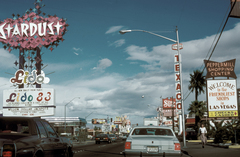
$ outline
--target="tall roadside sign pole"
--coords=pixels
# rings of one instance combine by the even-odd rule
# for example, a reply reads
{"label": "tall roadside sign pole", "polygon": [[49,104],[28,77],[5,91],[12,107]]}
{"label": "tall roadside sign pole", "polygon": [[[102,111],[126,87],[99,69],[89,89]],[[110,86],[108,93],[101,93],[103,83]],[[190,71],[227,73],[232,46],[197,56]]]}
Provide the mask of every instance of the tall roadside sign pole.
{"label": "tall roadside sign pole", "polygon": [[[182,81],[182,77],[181,70],[182,72],[181,65],[181,60],[180,51],[178,50],[182,49],[182,44],[179,43],[178,29],[176,26],[176,31],[177,41],[173,39],[171,39],[161,35],[149,31],[143,30],[120,30],[119,33],[122,34],[129,33],[135,31],[148,33],[159,37],[173,42],[175,43],[172,48],[173,50],[177,50],[179,54],[175,55],[175,59],[177,56],[178,62],[178,64],[175,64],[174,69],[175,67],[175,79],[177,75],[177,77],[178,81],[176,89],[177,90],[176,94],[176,98],[178,102],[176,105],[178,110],[182,112],[179,115],[179,121],[182,122],[182,125],[180,125],[180,133],[183,132],[183,139],[185,149],[186,147],[185,128],[185,121],[183,99]],[[181,132],[181,128],[182,126],[182,130]]]}

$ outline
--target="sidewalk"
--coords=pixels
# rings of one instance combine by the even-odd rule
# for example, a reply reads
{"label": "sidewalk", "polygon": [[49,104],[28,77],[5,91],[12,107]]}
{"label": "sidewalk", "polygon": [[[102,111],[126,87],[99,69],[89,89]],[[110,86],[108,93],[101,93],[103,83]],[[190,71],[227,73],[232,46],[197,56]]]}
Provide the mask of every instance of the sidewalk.
{"label": "sidewalk", "polygon": [[181,142],[182,151],[186,154],[193,157],[230,157],[239,156],[240,152],[240,150],[239,148],[235,149],[229,149],[218,147],[211,146],[209,145],[205,145],[205,149],[204,147],[203,149],[201,143],[197,142],[187,142],[186,144],[187,148],[183,148],[183,143]]}

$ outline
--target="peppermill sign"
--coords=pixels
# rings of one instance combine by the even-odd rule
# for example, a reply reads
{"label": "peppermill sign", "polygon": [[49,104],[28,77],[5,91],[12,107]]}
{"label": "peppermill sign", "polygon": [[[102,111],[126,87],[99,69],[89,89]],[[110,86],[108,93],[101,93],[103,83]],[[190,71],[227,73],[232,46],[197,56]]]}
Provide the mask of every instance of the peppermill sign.
{"label": "peppermill sign", "polygon": [[237,78],[235,72],[234,73],[235,63],[236,59],[232,59],[234,60],[230,60],[223,62],[217,62],[208,60],[204,60],[206,69],[207,69],[207,73],[206,78],[221,77],[232,77],[236,79]]}
{"label": "peppermill sign", "polygon": [[[237,90],[237,86],[236,75],[234,71],[236,58],[228,61],[221,62],[217,62],[206,60],[204,60],[206,69],[207,69],[207,73],[206,78],[208,78],[206,81],[207,81],[206,86],[207,101],[208,117],[211,118],[225,118],[234,117],[234,118],[238,117],[238,106],[237,95],[238,97]],[[227,77],[227,79],[213,79],[216,77]]]}

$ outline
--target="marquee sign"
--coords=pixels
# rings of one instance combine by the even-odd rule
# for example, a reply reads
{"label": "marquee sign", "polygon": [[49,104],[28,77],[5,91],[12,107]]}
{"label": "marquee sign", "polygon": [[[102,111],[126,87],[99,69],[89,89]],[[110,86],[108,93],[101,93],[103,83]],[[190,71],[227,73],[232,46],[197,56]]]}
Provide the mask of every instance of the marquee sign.
{"label": "marquee sign", "polygon": [[27,88],[29,89],[24,89],[4,90],[3,93],[3,116],[45,116],[54,115],[54,107],[55,109],[54,102],[54,89],[44,88],[38,88],[40,89],[34,88]]}
{"label": "marquee sign", "polygon": [[234,60],[230,60],[223,62],[217,62],[208,60],[204,60],[206,69],[207,69],[207,73],[206,78],[219,77],[231,77],[236,79],[237,78],[235,72],[234,73],[235,63],[236,59],[232,59]]}
{"label": "marquee sign", "polygon": [[[50,46],[57,46],[60,40],[63,41],[63,36],[67,30],[68,24],[66,23],[66,19],[60,18],[55,15],[53,16],[47,15],[46,17],[44,12],[43,14],[44,16],[40,16],[41,11],[40,10],[41,6],[40,3],[35,3],[35,8],[28,10],[21,18],[19,14],[16,17],[13,13],[13,19],[9,18],[5,19],[4,21],[0,21],[0,42],[6,45],[4,47],[6,50],[7,46],[10,53],[12,49],[18,49],[22,48],[28,50],[34,49],[38,47],[40,48],[43,46],[47,48]],[[51,47],[50,49],[52,52],[53,48]]]}
{"label": "marquee sign", "polygon": [[207,89],[208,109],[208,116],[211,117],[238,117],[238,112],[237,93],[237,89],[236,80],[207,80]]}
{"label": "marquee sign", "polygon": [[[13,14],[12,13],[13,18],[8,18],[0,22],[0,41],[4,46],[2,47],[10,52],[14,49],[19,49],[19,57],[14,63],[18,69],[15,74],[10,80],[10,82],[16,89],[3,90],[3,116],[26,116],[30,117],[54,115],[55,110],[54,89],[45,88],[41,88],[42,84],[50,83],[50,79],[46,77],[42,67],[43,66],[41,48],[43,47],[48,48],[52,51],[54,46],[58,46],[59,41],[64,41],[63,37],[67,31],[68,24],[66,23],[66,19],[57,17],[56,15],[47,15],[40,10],[44,5],[41,0],[34,0],[35,7],[26,11],[22,16]],[[36,88],[32,88],[32,85],[36,85]],[[31,88],[24,88],[25,85]]]}

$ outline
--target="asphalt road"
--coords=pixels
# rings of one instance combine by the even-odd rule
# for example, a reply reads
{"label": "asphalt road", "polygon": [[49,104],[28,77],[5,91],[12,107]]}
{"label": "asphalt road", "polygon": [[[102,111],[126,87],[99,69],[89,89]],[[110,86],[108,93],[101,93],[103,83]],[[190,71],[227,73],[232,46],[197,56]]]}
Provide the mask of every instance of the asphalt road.
{"label": "asphalt road", "polygon": [[118,157],[122,156],[122,157],[124,156],[120,154],[121,150],[122,152],[124,148],[125,141],[119,141],[110,143],[112,144],[105,143],[95,144],[94,141],[93,142],[86,145],[74,145],[73,149],[75,153],[74,156],[75,157],[97,157]]}

